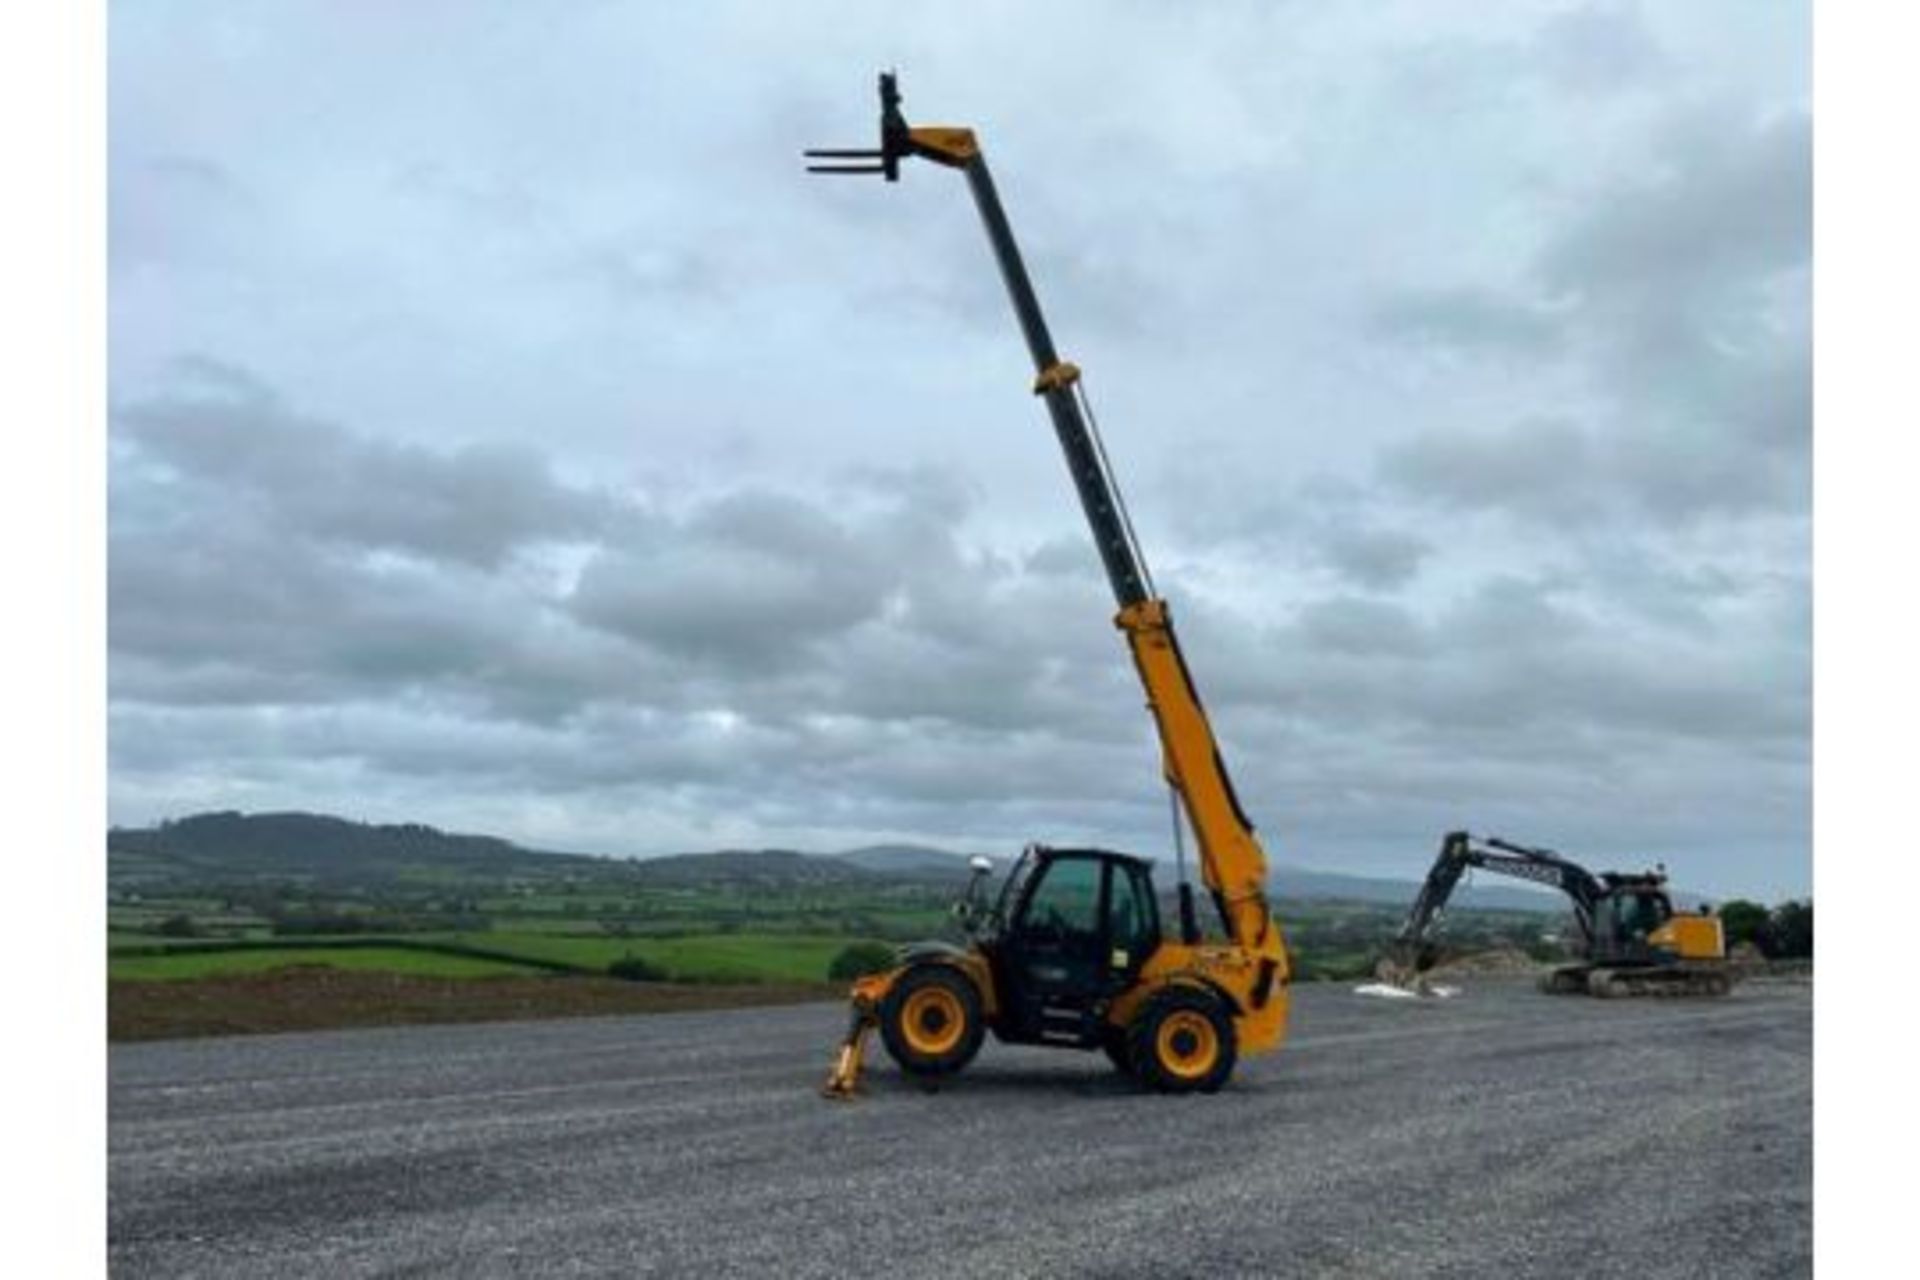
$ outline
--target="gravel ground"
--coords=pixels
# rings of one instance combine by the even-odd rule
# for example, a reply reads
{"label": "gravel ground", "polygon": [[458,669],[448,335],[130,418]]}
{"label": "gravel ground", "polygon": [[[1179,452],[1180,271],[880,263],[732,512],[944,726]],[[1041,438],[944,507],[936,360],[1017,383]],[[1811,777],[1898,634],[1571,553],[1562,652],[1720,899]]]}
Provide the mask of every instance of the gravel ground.
{"label": "gravel ground", "polygon": [[837,1106],[813,1095],[844,1021],[838,1006],[313,1033],[120,1045],[110,1049],[109,1258],[119,1276],[710,1275],[1063,1276],[1803,1276],[1811,1273],[1811,985],[1754,982],[1719,1002],[1552,998],[1510,981],[1479,979],[1449,1002],[1370,1001],[1332,984],[1297,989],[1290,1042],[1277,1054],[1245,1062],[1230,1089],[1215,1097],[1167,1098],[1136,1093],[1096,1055],[988,1045],[966,1074],[937,1093],[921,1092],[876,1053],[862,1100]]}

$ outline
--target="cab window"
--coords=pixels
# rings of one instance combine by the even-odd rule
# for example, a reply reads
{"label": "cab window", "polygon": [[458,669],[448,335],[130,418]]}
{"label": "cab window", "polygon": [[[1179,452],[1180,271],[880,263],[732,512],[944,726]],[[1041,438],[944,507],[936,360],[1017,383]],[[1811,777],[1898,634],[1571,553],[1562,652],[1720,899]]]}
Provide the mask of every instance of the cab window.
{"label": "cab window", "polygon": [[1123,952],[1136,960],[1150,950],[1153,939],[1150,906],[1142,876],[1131,868],[1115,865],[1112,870],[1107,922],[1110,947],[1117,952]]}
{"label": "cab window", "polygon": [[1643,935],[1656,929],[1664,922],[1666,913],[1661,910],[1662,902],[1652,894],[1636,894],[1620,900],[1619,915],[1624,932]]}
{"label": "cab window", "polygon": [[1029,897],[1023,920],[1025,930],[1039,935],[1095,939],[1099,930],[1100,883],[1101,863],[1083,858],[1060,858],[1053,860]]}

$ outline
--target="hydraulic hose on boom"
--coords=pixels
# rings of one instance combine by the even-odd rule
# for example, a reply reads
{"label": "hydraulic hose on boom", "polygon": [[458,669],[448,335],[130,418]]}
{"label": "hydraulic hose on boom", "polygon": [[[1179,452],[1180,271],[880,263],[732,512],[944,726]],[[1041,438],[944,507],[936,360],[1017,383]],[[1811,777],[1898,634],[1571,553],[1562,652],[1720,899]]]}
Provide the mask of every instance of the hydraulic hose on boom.
{"label": "hydraulic hose on boom", "polygon": [[[1156,594],[1082,388],[1080,368],[1059,357],[978,140],[969,128],[909,126],[902,114],[895,75],[883,73],[879,78],[881,147],[808,151],[808,157],[834,162],[809,166],[816,173],[877,174],[896,182],[900,160],[916,156],[964,173],[1035,367],[1034,392],[1044,400],[1119,608],[1115,623],[1126,635],[1163,746],[1164,772],[1195,832],[1202,874],[1230,939],[1246,948],[1266,944],[1272,925],[1266,894],[1266,859],[1252,825],[1243,812],[1182,653],[1166,601]],[[1197,940],[1190,890],[1183,878],[1180,888],[1182,937],[1190,943]]]}

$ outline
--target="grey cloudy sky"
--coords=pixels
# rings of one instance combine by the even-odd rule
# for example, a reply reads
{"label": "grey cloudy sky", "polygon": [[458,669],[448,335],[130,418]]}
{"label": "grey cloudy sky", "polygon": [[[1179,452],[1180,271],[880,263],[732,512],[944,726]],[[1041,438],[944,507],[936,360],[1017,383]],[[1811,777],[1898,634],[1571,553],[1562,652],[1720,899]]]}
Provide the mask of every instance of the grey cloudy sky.
{"label": "grey cloudy sky", "polygon": [[1452,826],[1553,844],[1605,865],[1663,858],[1693,887],[1771,897],[1810,888],[1810,95],[1805,5],[1583,3],[969,5],[967,13],[893,5],[115,5],[110,32],[110,805],[122,824],[215,807],[299,807],[499,833],[538,845],[630,854],[761,843],[827,848],[899,837],[996,850],[1036,837],[1160,852],[1169,842],[1157,757],[1100,574],[961,180],[923,165],[897,185],[804,177],[800,148],[869,142],[876,68],[898,66],[911,119],[979,128],[1064,352],[1079,363],[1247,805],[1276,857],[1300,866],[1413,875]]}

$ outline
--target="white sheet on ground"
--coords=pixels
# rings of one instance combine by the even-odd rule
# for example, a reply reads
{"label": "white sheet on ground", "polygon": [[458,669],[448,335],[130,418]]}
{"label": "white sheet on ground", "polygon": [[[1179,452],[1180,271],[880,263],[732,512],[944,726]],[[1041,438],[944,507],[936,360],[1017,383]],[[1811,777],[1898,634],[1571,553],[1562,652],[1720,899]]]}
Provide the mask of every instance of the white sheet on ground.
{"label": "white sheet on ground", "polygon": [[1423,997],[1449,998],[1457,994],[1459,989],[1453,986],[1439,985],[1430,986],[1419,992],[1389,983],[1376,982],[1359,985],[1353,989],[1355,994],[1380,998],[1417,1000]]}

